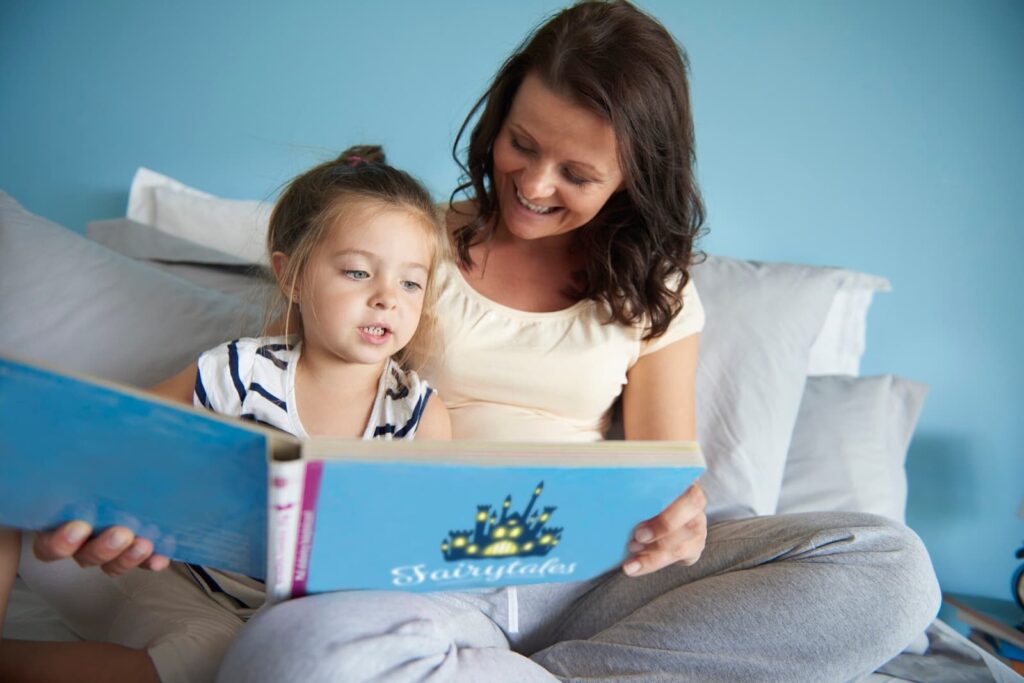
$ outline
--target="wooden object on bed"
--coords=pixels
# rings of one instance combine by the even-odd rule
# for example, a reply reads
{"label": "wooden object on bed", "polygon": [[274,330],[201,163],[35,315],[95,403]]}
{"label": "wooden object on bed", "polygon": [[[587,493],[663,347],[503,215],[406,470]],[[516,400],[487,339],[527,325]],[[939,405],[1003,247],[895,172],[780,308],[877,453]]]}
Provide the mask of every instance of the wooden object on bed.
{"label": "wooden object on bed", "polygon": [[943,593],[944,602],[955,609],[955,618],[970,627],[971,631],[970,639],[999,657],[1017,673],[1024,673],[1024,661],[1014,658],[1008,658],[998,647],[999,640],[1019,650],[1024,648],[1024,611],[1012,601],[986,597],[947,593]]}

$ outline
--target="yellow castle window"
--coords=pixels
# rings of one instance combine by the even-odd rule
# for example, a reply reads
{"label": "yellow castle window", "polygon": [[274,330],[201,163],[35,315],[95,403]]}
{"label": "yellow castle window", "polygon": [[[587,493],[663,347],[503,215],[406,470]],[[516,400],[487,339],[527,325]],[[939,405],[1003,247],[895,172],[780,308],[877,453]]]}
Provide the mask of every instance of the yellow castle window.
{"label": "yellow castle window", "polygon": [[518,547],[516,543],[507,540],[497,542],[490,545],[485,548],[483,554],[488,557],[514,555],[518,552]]}

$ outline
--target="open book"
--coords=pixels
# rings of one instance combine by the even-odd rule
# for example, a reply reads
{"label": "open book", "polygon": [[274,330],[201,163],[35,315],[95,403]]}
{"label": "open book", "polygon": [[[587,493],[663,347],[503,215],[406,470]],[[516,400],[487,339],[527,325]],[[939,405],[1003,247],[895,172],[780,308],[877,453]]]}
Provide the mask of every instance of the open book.
{"label": "open book", "polygon": [[0,356],[0,525],[44,530],[71,519],[84,519],[99,529],[120,524],[153,541],[157,552],[179,560],[240,572],[266,581],[271,600],[342,589],[456,590],[501,585],[583,580],[613,568],[622,561],[632,527],[659,512],[704,471],[700,449],[692,442],[605,442],[588,444],[451,441],[373,441],[319,438],[301,439],[250,423],[170,402],[128,387],[59,372]]}

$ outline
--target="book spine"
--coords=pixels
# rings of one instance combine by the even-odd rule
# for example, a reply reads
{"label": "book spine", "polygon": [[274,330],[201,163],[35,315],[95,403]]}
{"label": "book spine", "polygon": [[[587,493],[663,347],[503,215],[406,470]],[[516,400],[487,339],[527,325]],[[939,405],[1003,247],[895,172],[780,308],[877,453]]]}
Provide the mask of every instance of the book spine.
{"label": "book spine", "polygon": [[291,598],[295,559],[295,550],[299,536],[299,528],[307,465],[303,460],[272,463],[269,471],[268,550],[267,585],[268,600],[272,603]]}
{"label": "book spine", "polygon": [[298,597],[306,594],[308,575],[315,525],[317,508],[323,465],[321,461],[306,462],[305,474],[298,529],[298,537],[295,547],[290,597]]}

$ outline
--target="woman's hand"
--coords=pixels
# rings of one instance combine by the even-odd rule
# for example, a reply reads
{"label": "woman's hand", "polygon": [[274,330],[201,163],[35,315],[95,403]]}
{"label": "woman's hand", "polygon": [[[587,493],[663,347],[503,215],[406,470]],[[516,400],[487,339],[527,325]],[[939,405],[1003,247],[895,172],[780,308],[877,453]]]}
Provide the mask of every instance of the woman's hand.
{"label": "woman's hand", "polygon": [[124,527],[110,527],[91,540],[92,527],[84,521],[76,520],[67,523],[49,532],[36,533],[33,550],[37,558],[44,561],[53,561],[71,557],[82,567],[99,566],[107,575],[118,576],[138,566],[156,571],[166,568],[171,560],[165,556],[153,553],[152,543],[145,539],[136,537],[132,531]]}
{"label": "woman's hand", "polygon": [[656,516],[641,523],[634,530],[633,536],[627,547],[631,555],[623,564],[623,571],[630,576],[639,576],[654,572],[674,563],[692,565],[699,559],[704,549],[707,533],[707,519],[705,513],[707,499],[700,485],[695,482],[678,498]]}

